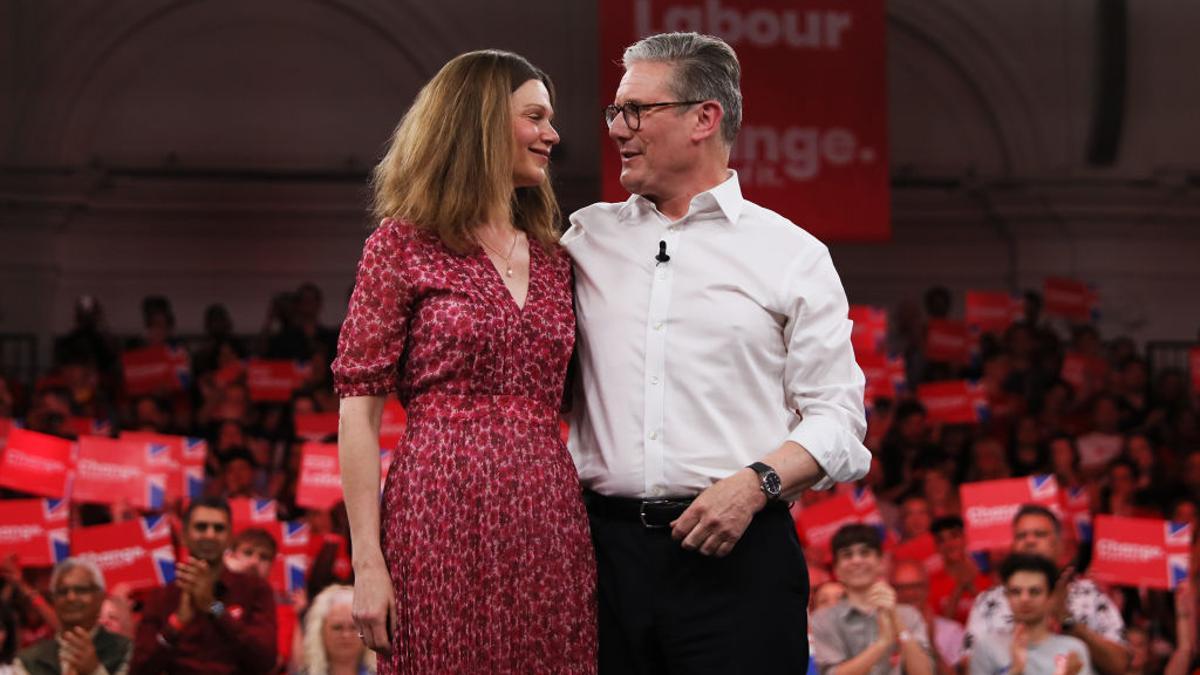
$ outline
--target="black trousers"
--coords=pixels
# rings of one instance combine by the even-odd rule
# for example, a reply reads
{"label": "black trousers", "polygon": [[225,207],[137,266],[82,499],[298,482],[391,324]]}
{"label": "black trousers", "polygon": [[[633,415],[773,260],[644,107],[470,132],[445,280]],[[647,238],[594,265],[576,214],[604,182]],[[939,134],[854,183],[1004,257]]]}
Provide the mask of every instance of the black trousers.
{"label": "black trousers", "polygon": [[598,587],[599,673],[603,675],[719,673],[724,674],[805,674],[808,663],[807,620],[808,572],[792,518],[786,509],[778,508],[760,511],[730,554],[721,559],[686,550],[670,537],[670,529],[646,529],[641,523],[590,512],[591,529],[597,555]]}

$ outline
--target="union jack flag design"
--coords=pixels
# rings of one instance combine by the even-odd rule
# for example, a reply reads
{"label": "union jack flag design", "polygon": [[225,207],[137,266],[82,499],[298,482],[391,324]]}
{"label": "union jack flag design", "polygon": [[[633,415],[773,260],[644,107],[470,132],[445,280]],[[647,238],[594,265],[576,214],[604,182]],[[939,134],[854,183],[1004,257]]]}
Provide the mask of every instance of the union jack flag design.
{"label": "union jack flag design", "polygon": [[1041,475],[1031,476],[1028,479],[1029,483],[1030,497],[1034,500],[1047,499],[1054,498],[1057,494],[1058,487],[1057,482],[1052,474],[1045,474]]}
{"label": "union jack flag design", "polygon": [[1165,544],[1168,546],[1180,546],[1187,547],[1191,545],[1191,528],[1189,523],[1183,522],[1179,522],[1167,521],[1164,525],[1164,530]]}

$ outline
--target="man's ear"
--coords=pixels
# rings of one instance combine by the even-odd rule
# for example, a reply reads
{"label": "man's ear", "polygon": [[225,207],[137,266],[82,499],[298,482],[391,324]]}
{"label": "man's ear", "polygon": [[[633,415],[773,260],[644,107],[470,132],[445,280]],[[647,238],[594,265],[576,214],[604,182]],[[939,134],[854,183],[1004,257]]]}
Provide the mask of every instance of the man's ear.
{"label": "man's ear", "polygon": [[724,117],[724,110],[720,103],[714,100],[707,100],[697,105],[697,121],[690,138],[695,142],[703,141],[715,134],[719,134],[721,129],[721,123]]}

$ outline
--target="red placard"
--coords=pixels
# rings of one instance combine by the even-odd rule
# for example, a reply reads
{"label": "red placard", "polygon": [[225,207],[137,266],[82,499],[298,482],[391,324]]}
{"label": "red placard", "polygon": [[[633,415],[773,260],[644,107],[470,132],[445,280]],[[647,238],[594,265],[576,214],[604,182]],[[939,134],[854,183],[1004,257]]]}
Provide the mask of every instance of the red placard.
{"label": "red placard", "polygon": [[936,543],[931,533],[926,533],[896,545],[891,550],[891,555],[894,560],[911,560],[922,564],[928,574],[933,574],[944,570],[944,561],[938,553]]}
{"label": "red placard", "polygon": [[0,459],[0,485],[22,492],[57,499],[66,497],[71,463],[71,441],[48,435],[23,429],[12,429],[9,433],[7,444]]}
{"label": "red placard", "polygon": [[927,325],[925,347],[925,357],[931,361],[963,365],[970,363],[973,341],[966,323],[962,321],[939,319],[930,319]]}
{"label": "red placard", "polygon": [[107,420],[86,417],[72,416],[67,419],[66,424],[66,429],[72,434],[76,436],[111,436],[113,429],[111,422]]}
{"label": "red placard", "polygon": [[339,467],[337,444],[330,444],[309,442],[303,444],[299,479],[296,494],[296,504],[306,508],[328,509],[343,499]]}
{"label": "red placard", "polygon": [[258,402],[286,402],[290,400],[294,391],[302,387],[310,369],[306,363],[288,360],[250,359],[247,369],[247,382],[251,400]]}
{"label": "red placard", "polygon": [[1022,298],[1006,292],[968,291],[966,295],[966,324],[974,331],[1002,334],[1014,323],[1022,319],[1024,314],[1024,303]]}
{"label": "red placard", "polygon": [[169,471],[161,468],[160,462],[169,461],[170,449],[165,445],[86,435],[80,439],[71,497],[73,501],[110,504],[127,503],[137,508],[148,510],[159,510],[165,505]]}
{"label": "red placard", "polygon": [[1190,566],[1191,526],[1186,523],[1176,523],[1159,519],[1119,517],[1099,514],[1095,519],[1093,556],[1088,575],[1096,580],[1124,586],[1145,587],[1171,591],[1181,582],[1188,579]]}
{"label": "red placard", "polygon": [[[624,49],[642,36],[669,31],[693,31],[721,36],[736,50],[741,66],[741,89],[745,102],[743,126],[732,148],[731,167],[737,171],[745,197],[782,214],[824,241],[885,241],[891,237],[887,134],[885,6],[877,0],[608,0],[598,4],[599,24],[600,102],[612,103],[623,69],[617,64]],[[602,195],[606,201],[621,201],[628,195],[619,182],[620,158],[611,139],[602,138]]]}
{"label": "red placard", "polygon": [[302,521],[277,521],[267,530],[276,541],[278,548],[277,554],[268,580],[275,590],[289,593],[305,588],[313,540],[308,524]]}
{"label": "red placard", "polygon": [[887,313],[885,309],[864,305],[849,305],[849,318],[853,323],[851,338],[852,345],[856,356],[867,354],[883,354],[887,333]]}
{"label": "red placard", "polygon": [[296,437],[305,441],[325,442],[329,437],[336,437],[338,431],[339,415],[336,411],[327,413],[320,413],[298,414],[294,416],[294,432]]}
{"label": "red placard", "polygon": [[67,557],[69,549],[69,509],[66,500],[36,499],[0,500],[0,552],[15,554],[20,567],[44,567],[56,564]]}
{"label": "red placard", "polygon": [[150,465],[154,471],[168,471],[168,478],[166,498],[169,502],[182,497],[185,501],[199,498],[203,493],[205,464],[207,453],[207,441],[200,438],[135,431],[122,431],[119,437],[123,440],[155,444],[155,450],[159,450],[159,446],[167,446],[169,453],[153,452]]}
{"label": "red placard", "polygon": [[1061,505],[1064,518],[1073,528],[1073,532],[1078,542],[1090,542],[1092,538],[1092,531],[1093,527],[1089,496],[1087,488],[1082,486],[1063,489],[1060,493],[1062,496]]}
{"label": "red placard", "polygon": [[1060,500],[1058,485],[1054,475],[1040,475],[1031,477],[967,483],[960,486],[960,493],[965,531],[969,551],[1008,549],[1012,542],[1012,519],[1023,504],[1040,504],[1050,509],[1061,517]]}
{"label": "red placard", "polygon": [[917,388],[917,397],[926,410],[928,420],[948,424],[973,424],[985,421],[988,415],[987,395],[983,387],[966,380],[954,380],[919,384]]}
{"label": "red placard", "polygon": [[390,398],[386,401],[383,413],[380,435],[380,450],[393,450],[398,447],[404,436],[406,428],[406,413],[402,405],[396,400]]}
{"label": "red placard", "polygon": [[1200,394],[1200,345],[1189,349],[1189,367],[1190,373],[1191,389],[1194,394]]}
{"label": "red placard", "polygon": [[252,527],[265,529],[271,533],[277,521],[277,503],[272,499],[264,499],[239,497],[228,500],[230,506],[233,533],[237,534],[246,529]]}
{"label": "red placard", "polygon": [[72,531],[71,544],[72,555],[93,562],[100,569],[109,588],[125,582],[135,589],[160,587],[173,581],[175,561],[169,522],[165,515],[157,515],[108,525],[77,528]]}
{"label": "red placard", "polygon": [[905,363],[903,357],[891,357],[880,354],[860,354],[856,352],[856,359],[866,378],[864,397],[868,404],[873,404],[876,399],[881,398],[895,399],[898,393],[906,389],[906,380]]}
{"label": "red placard", "polygon": [[806,507],[800,511],[796,522],[798,531],[807,546],[819,549],[827,558],[831,555],[830,542],[837,530],[844,525],[852,523],[867,523],[882,527],[882,520],[872,492],[867,488],[855,487],[850,490],[838,493],[820,502]]}
{"label": "red placard", "polygon": [[1079,280],[1057,277],[1049,277],[1044,280],[1043,293],[1043,310],[1048,315],[1058,316],[1073,322],[1084,323],[1094,320],[1097,306],[1097,293],[1087,284]]}
{"label": "red placard", "polygon": [[182,391],[190,379],[190,357],[185,349],[157,345],[122,352],[121,356],[124,378],[124,385],[126,393],[132,396],[137,396]]}

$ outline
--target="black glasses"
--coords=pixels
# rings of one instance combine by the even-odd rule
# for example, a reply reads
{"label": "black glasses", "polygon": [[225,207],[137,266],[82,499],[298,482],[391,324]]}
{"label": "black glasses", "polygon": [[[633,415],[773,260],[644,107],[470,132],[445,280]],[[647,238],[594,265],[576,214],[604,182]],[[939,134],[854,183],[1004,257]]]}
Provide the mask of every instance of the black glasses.
{"label": "black glasses", "polygon": [[618,114],[622,115],[626,126],[632,131],[636,131],[640,129],[642,111],[654,108],[693,105],[704,101],[703,100],[645,103],[627,102],[621,105],[610,104],[603,109],[607,125],[611,127]]}
{"label": "black glasses", "polygon": [[210,530],[217,534],[221,534],[227,530],[227,526],[223,523],[201,522],[196,522],[191,524],[191,527],[196,530],[202,532]]}
{"label": "black glasses", "polygon": [[63,585],[54,590],[54,596],[60,598],[65,598],[72,594],[81,597],[90,595],[98,591],[99,587],[95,585]]}

